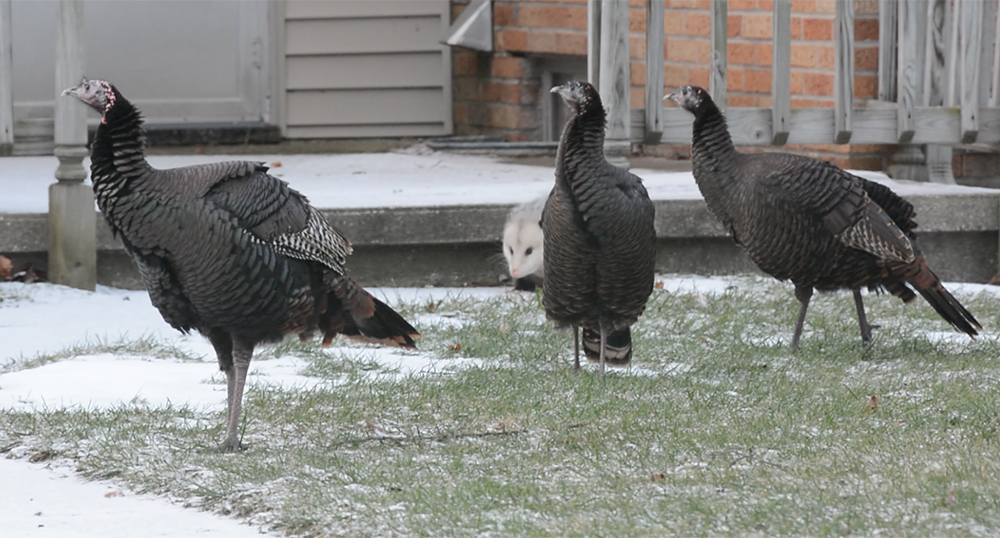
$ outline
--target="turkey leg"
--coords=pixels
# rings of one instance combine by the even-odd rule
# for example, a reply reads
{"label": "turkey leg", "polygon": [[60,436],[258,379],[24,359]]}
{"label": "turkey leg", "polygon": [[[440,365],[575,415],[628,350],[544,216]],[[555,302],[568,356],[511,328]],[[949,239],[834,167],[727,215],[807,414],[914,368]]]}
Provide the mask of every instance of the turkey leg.
{"label": "turkey leg", "polygon": [[603,320],[599,321],[600,337],[600,373],[600,377],[603,377],[605,372],[606,355],[607,333]]}
{"label": "turkey leg", "polygon": [[575,324],[573,325],[574,343],[575,360],[573,369],[575,373],[580,370],[579,342],[579,326]]}
{"label": "turkey leg", "polygon": [[808,287],[796,287],[795,291],[795,295],[800,304],[800,308],[798,314],[791,345],[792,349],[799,349],[799,342],[803,328],[805,316],[813,291],[812,286]]}
{"label": "turkey leg", "polygon": [[861,293],[859,288],[853,288],[853,292],[857,313],[860,328],[861,336],[863,344],[870,344],[872,337],[871,331],[872,327],[867,320]]}
{"label": "turkey leg", "polygon": [[226,370],[228,399],[230,409],[227,418],[226,438],[220,447],[221,451],[228,452],[236,451],[241,448],[239,437],[237,431],[241,412],[242,400],[246,378],[253,350],[253,345],[238,338],[233,337],[233,358],[232,367]]}
{"label": "turkey leg", "polygon": [[217,358],[220,370],[226,373],[227,379],[227,411],[226,422],[227,425],[232,412],[232,396],[235,386],[235,378],[231,373],[233,368],[232,347],[232,339],[229,334],[221,330],[213,329],[207,336],[217,354]]}

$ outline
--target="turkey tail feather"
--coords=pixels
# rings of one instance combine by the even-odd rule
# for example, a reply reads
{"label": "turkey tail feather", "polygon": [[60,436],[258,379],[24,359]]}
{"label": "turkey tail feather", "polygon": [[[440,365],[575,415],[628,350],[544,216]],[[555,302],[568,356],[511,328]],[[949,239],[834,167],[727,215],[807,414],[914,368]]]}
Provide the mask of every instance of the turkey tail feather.
{"label": "turkey tail feather", "polygon": [[375,298],[356,283],[348,276],[337,276],[327,297],[330,306],[324,314],[320,316],[320,326],[324,332],[323,347],[329,346],[335,336],[341,334],[356,340],[377,342],[382,344],[416,349],[414,338],[420,337],[420,333],[401,316],[386,304]]}
{"label": "turkey tail feather", "polygon": [[[628,327],[622,330],[613,332],[608,335],[606,340],[605,361],[608,366],[619,367],[624,367],[629,364],[632,356],[632,344],[630,330]],[[601,341],[599,331],[584,328],[582,338],[586,358],[591,362],[599,362]]]}
{"label": "turkey tail feather", "polygon": [[936,274],[931,271],[922,255],[916,261],[917,271],[907,279],[937,312],[943,318],[957,329],[971,336],[977,336],[977,329],[982,329],[981,325],[967,309],[953,296],[944,288]]}

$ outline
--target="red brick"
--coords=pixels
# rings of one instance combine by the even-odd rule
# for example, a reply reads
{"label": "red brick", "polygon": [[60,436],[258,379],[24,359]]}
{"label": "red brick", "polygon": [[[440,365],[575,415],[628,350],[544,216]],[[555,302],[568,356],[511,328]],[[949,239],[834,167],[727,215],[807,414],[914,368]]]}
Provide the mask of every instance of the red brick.
{"label": "red brick", "polygon": [[473,76],[477,74],[477,55],[473,53],[465,51],[458,51],[457,49],[453,57],[453,76]]}
{"label": "red brick", "polygon": [[664,83],[666,88],[675,88],[689,84],[689,79],[688,68],[684,66],[672,65],[666,65],[664,69]]}
{"label": "red brick", "polygon": [[494,56],[491,63],[491,76],[503,78],[520,78],[524,76],[524,71],[521,59],[513,57],[506,57]]}
{"label": "red brick", "polygon": [[755,44],[757,63],[761,66],[771,66],[773,61],[773,47],[770,43]]}
{"label": "red brick", "polygon": [[528,51],[528,32],[521,30],[502,30],[495,33],[495,41],[499,50],[504,51]]}
{"label": "red brick", "polygon": [[751,43],[739,43],[729,42],[727,45],[727,55],[729,64],[735,64],[752,65],[756,63],[755,52],[755,45]]}
{"label": "red brick", "polygon": [[878,77],[871,75],[856,75],[854,82],[854,98],[873,98],[877,95],[878,85]]}
{"label": "red brick", "polygon": [[667,37],[667,60],[673,61],[694,62],[699,62],[698,48],[700,40],[677,38],[673,38]]}
{"label": "red brick", "polygon": [[855,48],[855,69],[858,71],[874,71],[878,69],[878,59],[879,51],[878,47],[868,47],[866,48]]}
{"label": "red brick", "polygon": [[813,18],[802,18],[802,25],[803,39],[810,40],[819,40],[828,41],[832,39],[833,19]]}
{"label": "red brick", "polygon": [[757,4],[756,0],[730,0],[728,3],[728,11],[752,11],[757,9]]}
{"label": "red brick", "polygon": [[879,4],[878,0],[855,0],[854,11],[856,15],[867,14],[879,14]]}
{"label": "red brick", "polygon": [[790,104],[791,108],[811,108],[819,106],[819,102],[815,100],[809,99],[802,99],[792,98]]}
{"label": "red brick", "polygon": [[817,47],[817,66],[824,69],[834,69],[836,64],[835,50],[832,45],[822,45]]}
{"label": "red brick", "polygon": [[727,37],[735,37],[739,36],[740,31],[742,22],[742,15],[728,15],[727,20]]}
{"label": "red brick", "polygon": [[685,14],[685,22],[684,29],[686,35],[708,36],[710,35],[711,25],[710,15],[706,13],[692,12]]}
{"label": "red brick", "polygon": [[453,95],[454,99],[471,101],[482,100],[480,79],[464,77],[454,79],[453,86]]}
{"label": "red brick", "polygon": [[816,47],[812,45],[793,44],[791,46],[791,50],[790,65],[793,67],[815,67],[817,63],[817,54]]}
{"label": "red brick", "polygon": [[644,63],[633,62],[630,66],[630,83],[634,86],[644,86],[646,82],[645,77],[646,71]]}
{"label": "red brick", "polygon": [[816,11],[816,4],[815,0],[792,0],[791,4],[791,8],[792,12],[811,13]]}
{"label": "red brick", "polygon": [[726,86],[728,92],[739,92],[744,90],[744,69],[740,68],[730,68],[727,72],[726,77],[727,75]]}
{"label": "red brick", "polygon": [[539,30],[528,33],[527,40],[528,50],[535,52],[556,52],[557,42],[557,33],[550,31],[543,31]]}
{"label": "red brick", "polygon": [[685,33],[684,28],[684,17],[682,12],[672,11],[667,11],[664,16],[664,29],[665,35],[682,35]]}
{"label": "red brick", "polygon": [[[635,59],[644,59],[646,54],[646,41],[645,37],[630,37],[629,42],[629,48],[630,58]],[[586,54],[586,35],[583,35],[584,41],[583,40],[584,46],[579,54]]]}
{"label": "red brick", "polygon": [[710,0],[670,0],[669,4],[666,8],[683,9],[708,9],[710,6]]}
{"label": "red brick", "polygon": [[490,102],[512,104],[522,104],[522,87],[520,83],[487,81],[483,88],[483,95],[485,100]]}
{"label": "red brick", "polygon": [[878,41],[878,29],[879,21],[876,19],[856,19],[854,26],[855,36],[855,41]]}
{"label": "red brick", "polygon": [[526,4],[518,7],[517,14],[518,24],[529,27],[538,27],[586,30],[587,24],[587,12],[586,8],[551,5],[547,6]]}
{"label": "red brick", "polygon": [[816,0],[816,12],[831,13],[835,13],[836,9],[836,4],[838,0]]}
{"label": "red brick", "polygon": [[700,86],[707,89],[709,85],[709,67],[689,67],[689,81],[683,85],[691,84],[692,85]]}
{"label": "red brick", "polygon": [[465,125],[469,124],[468,111],[467,105],[461,104],[455,104],[453,107],[453,120],[455,124]]}
{"label": "red brick", "polygon": [[799,40],[803,39],[802,19],[797,17],[792,17],[790,21],[790,36],[792,40]]}
{"label": "red brick", "polygon": [[699,62],[707,64],[711,61],[712,55],[712,44],[708,39],[698,41],[698,54]]}
{"label": "red brick", "polygon": [[630,10],[629,15],[629,31],[633,33],[644,33],[646,30],[646,19],[644,11],[634,10]]}
{"label": "red brick", "polygon": [[745,91],[759,93],[771,94],[771,88],[772,78],[770,70],[748,70],[745,74],[745,81],[744,85]]}
{"label": "red brick", "polygon": [[816,96],[833,96],[833,75],[814,73],[804,73],[804,94]]}
{"label": "red brick", "polygon": [[494,7],[494,26],[506,26],[515,24],[516,19],[514,12],[514,7],[510,5],[495,4]]}
{"label": "red brick", "polygon": [[559,54],[572,55],[586,55],[587,51],[587,38],[586,34],[557,33],[556,36],[556,45],[555,52]]}
{"label": "red brick", "polygon": [[804,74],[800,71],[792,71],[790,74],[790,94],[803,94],[804,78]]}
{"label": "red brick", "polygon": [[770,15],[747,15],[742,17],[741,36],[745,38],[751,38],[770,39],[772,36],[772,24]]}
{"label": "red brick", "polygon": [[758,97],[758,106],[761,107],[768,108],[772,107],[772,98],[766,95]]}
{"label": "red brick", "polygon": [[644,88],[640,87],[637,88],[633,87],[630,90],[630,108],[636,108],[644,106],[645,99],[645,95]]}
{"label": "red brick", "polygon": [[764,11],[773,11],[773,0],[758,0],[758,9]]}
{"label": "red brick", "polygon": [[755,96],[739,94],[732,94],[726,96],[727,106],[730,107],[736,108],[747,107],[758,107],[758,98]]}

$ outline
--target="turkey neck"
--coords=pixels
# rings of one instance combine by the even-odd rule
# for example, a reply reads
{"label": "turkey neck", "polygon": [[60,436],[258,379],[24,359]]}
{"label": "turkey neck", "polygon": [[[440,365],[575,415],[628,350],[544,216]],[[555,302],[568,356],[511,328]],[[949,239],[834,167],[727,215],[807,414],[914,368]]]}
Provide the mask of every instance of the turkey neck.
{"label": "turkey neck", "polygon": [[96,133],[91,156],[91,174],[95,197],[100,208],[105,214],[109,210],[114,199],[128,188],[129,181],[151,169],[144,157],[145,139],[142,129],[143,120],[138,110],[115,90],[115,103],[104,115]]}
{"label": "turkey neck", "polygon": [[702,191],[734,187],[741,181],[736,175],[729,173],[729,169],[739,157],[729,134],[725,118],[714,102],[709,101],[695,117],[693,129],[692,154],[692,164],[695,177]]}
{"label": "turkey neck", "polygon": [[558,170],[557,179],[561,178],[571,189],[580,176],[576,172],[581,169],[595,169],[601,166],[605,161],[603,151],[605,120],[605,113],[602,104],[598,101],[591,103],[583,110],[578,113],[565,127],[559,145],[557,158]]}

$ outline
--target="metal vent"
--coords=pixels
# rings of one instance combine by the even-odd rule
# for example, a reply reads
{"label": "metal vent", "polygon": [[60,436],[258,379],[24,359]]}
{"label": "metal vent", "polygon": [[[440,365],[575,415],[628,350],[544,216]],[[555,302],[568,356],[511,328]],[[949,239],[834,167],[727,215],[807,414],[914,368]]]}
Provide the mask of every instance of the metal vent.
{"label": "metal vent", "polygon": [[444,42],[451,46],[458,46],[486,52],[493,52],[493,33],[492,0],[473,0],[470,4],[449,29],[447,38]]}

